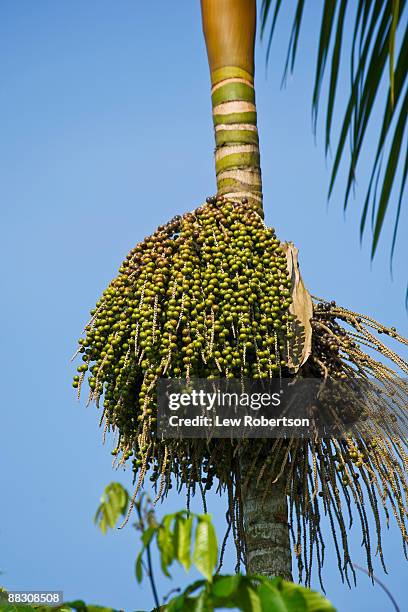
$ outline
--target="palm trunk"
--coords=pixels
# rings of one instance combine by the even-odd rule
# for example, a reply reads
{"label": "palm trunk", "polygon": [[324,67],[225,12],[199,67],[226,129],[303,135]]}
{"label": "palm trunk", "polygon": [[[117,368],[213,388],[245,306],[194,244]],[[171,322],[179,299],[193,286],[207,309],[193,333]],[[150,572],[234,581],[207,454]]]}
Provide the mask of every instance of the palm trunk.
{"label": "palm trunk", "polygon": [[201,0],[204,32],[210,67],[212,90],[212,110],[216,144],[215,161],[218,194],[234,198],[245,198],[257,208],[262,209],[262,189],[254,82],[254,46],[256,18],[256,0]]}
{"label": "palm trunk", "polygon": [[[256,27],[256,0],[201,0],[203,28],[206,44],[212,83],[212,109],[216,144],[215,161],[218,194],[234,199],[246,199],[261,212],[262,208],[262,186],[254,82],[254,47]],[[274,483],[266,495],[263,486],[269,479],[262,479],[257,487],[255,475],[243,495],[242,501],[246,544],[247,572],[270,576],[280,576],[292,580],[287,501],[283,477]],[[243,456],[241,463],[241,473],[247,473],[248,467]],[[259,474],[260,466],[256,466],[252,474]]]}
{"label": "palm trunk", "polygon": [[[281,477],[276,482],[271,484],[272,479],[266,470],[257,485],[257,478],[264,463],[265,458],[252,468],[252,462],[248,457],[248,453],[243,453],[240,462],[241,473],[244,477],[251,469],[251,477],[247,487],[242,492],[242,501],[246,549],[247,571],[253,574],[259,574],[271,577],[280,576],[287,580],[292,580],[292,563],[289,533],[287,496],[285,492],[285,478]],[[279,465],[279,460],[275,463]]]}

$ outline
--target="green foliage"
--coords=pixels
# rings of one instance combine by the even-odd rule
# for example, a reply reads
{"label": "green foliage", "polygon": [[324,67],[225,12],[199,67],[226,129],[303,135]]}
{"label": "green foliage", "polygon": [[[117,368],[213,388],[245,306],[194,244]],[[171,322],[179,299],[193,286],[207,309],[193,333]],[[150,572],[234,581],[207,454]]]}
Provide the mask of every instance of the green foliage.
{"label": "green foliage", "polygon": [[[210,516],[191,513],[185,510],[165,515],[161,523],[157,522],[148,500],[143,507],[141,498],[136,505],[140,519],[138,526],[141,531],[140,541],[142,546],[136,559],[135,572],[138,583],[142,581],[144,572],[143,559],[151,544],[155,540],[159,551],[161,568],[166,577],[171,577],[168,568],[177,561],[187,572],[193,563],[196,569],[210,582],[217,563],[218,551],[217,537]],[[120,483],[110,483],[106,488],[94,520],[105,535],[108,528],[114,528],[120,515],[124,515],[127,509],[129,497],[128,493]],[[143,510],[146,523],[142,515]]]}
{"label": "green foliage", "polygon": [[[406,0],[378,0],[371,2],[360,0],[356,2],[324,0],[322,12],[312,102],[313,122],[316,126],[323,82],[328,64],[329,78],[325,131],[326,155],[330,150],[336,94],[345,32],[352,30],[352,43],[348,60],[350,67],[350,90],[348,102],[344,112],[340,134],[335,150],[329,192],[331,196],[347,146],[348,136],[351,144],[351,154],[345,191],[344,205],[345,209],[356,177],[357,166],[360,159],[368,124],[376,104],[383,104],[383,120],[373,129],[378,130],[378,142],[374,152],[371,173],[362,212],[360,231],[362,236],[365,229],[370,207],[373,227],[372,258],[376,251],[384,220],[389,207],[396,177],[400,175],[391,257],[394,249],[408,170],[408,156],[405,142],[408,111],[408,33],[404,11],[406,7]],[[306,0],[298,0],[295,11],[284,72],[284,81],[289,70],[293,71]],[[271,15],[267,56],[269,54],[282,1],[262,0],[261,30],[264,35]],[[389,72],[388,92],[383,101],[383,80]]]}
{"label": "green foliage", "polygon": [[61,607],[61,612],[67,610],[75,612],[118,612],[114,609],[109,607],[105,607],[96,605],[88,604],[81,600],[74,600],[76,601],[68,602],[64,603],[62,609]]}
{"label": "green foliage", "polygon": [[198,515],[183,510],[176,513],[166,515],[162,522],[148,528],[141,536],[142,547],[137,557],[136,564],[136,577],[139,583],[143,578],[143,557],[151,544],[155,539],[159,551],[161,568],[166,577],[170,577],[169,568],[174,562],[178,562],[187,572],[192,564],[210,583],[217,563],[218,549],[216,534],[209,515]]}
{"label": "green foliage", "polygon": [[[200,580],[188,586],[182,594],[174,598],[165,605],[160,607],[161,612],[186,612],[190,611],[199,612],[208,612],[222,608],[231,608],[248,612],[262,612],[266,611],[287,612],[335,612],[335,608],[320,594],[278,578],[270,579],[260,576],[253,577],[238,575],[232,576],[215,576],[213,581]],[[0,602],[0,612],[48,612],[52,609],[56,612],[118,612],[112,608],[87,604],[81,600],[75,600],[56,607],[15,605]]]}
{"label": "green foliage", "polygon": [[129,499],[127,491],[118,483],[113,482],[106,487],[101,498],[101,502],[94,517],[94,521],[99,527],[104,534],[107,532],[108,528],[114,528],[119,517],[125,515]]}
{"label": "green foliage", "polygon": [[[205,577],[191,584],[179,595],[175,597],[159,608],[163,612],[191,611],[198,612],[209,612],[221,608],[231,608],[251,612],[259,612],[275,610],[279,612],[335,612],[333,606],[320,594],[301,586],[278,578],[270,579],[262,576],[226,575],[215,573],[218,557],[218,545],[216,533],[209,514],[194,514],[185,510],[165,515],[159,523],[156,518],[147,496],[141,496],[135,505],[140,521],[135,525],[140,531],[141,548],[137,556],[135,567],[136,580],[140,583],[147,576],[154,586],[153,572],[150,562],[150,547],[155,543],[159,553],[161,570],[165,576],[172,578],[168,568],[174,563],[178,563],[188,572],[192,565]],[[105,490],[105,497],[110,499],[106,491],[115,491],[117,496],[128,503],[129,496],[120,483],[111,483]],[[97,612],[97,608],[75,608],[75,604],[84,602],[71,602],[69,605],[79,612]],[[114,528],[115,522],[106,523],[105,530],[99,522],[100,529],[105,533],[107,527]],[[122,506],[121,514],[126,513],[126,506]],[[120,513],[116,512],[116,520]]]}
{"label": "green foliage", "polygon": [[115,608],[106,608],[103,606],[97,606],[91,605],[86,603],[80,599],[76,599],[78,600],[68,602],[64,604],[64,608],[68,607],[68,609],[77,612],[116,612]]}
{"label": "green foliage", "polygon": [[[335,612],[335,608],[320,594],[306,588],[278,578],[271,579],[261,576],[249,576],[236,575],[232,576],[215,576],[212,582],[201,580],[188,587],[183,593],[166,604],[162,609],[167,612],[201,611],[210,612],[217,609],[231,608],[248,612]],[[196,591],[200,592],[193,596]]]}
{"label": "green foliage", "polygon": [[[187,572],[193,564],[205,578],[192,583],[179,595],[173,598],[164,605],[153,608],[162,612],[210,612],[214,610],[227,608],[249,612],[335,612],[335,608],[320,594],[299,585],[277,578],[270,579],[263,576],[253,575],[220,575],[215,572],[218,555],[218,546],[216,534],[209,515],[192,514],[185,510],[163,516],[161,523],[157,522],[148,500],[142,506],[143,498],[136,503],[140,521],[137,526],[141,531],[140,539],[142,546],[136,561],[136,575],[138,582],[142,581],[146,573],[143,561],[144,555],[150,554],[150,546],[155,540],[159,551],[162,571],[166,576],[171,577],[167,568],[177,561]],[[127,491],[118,483],[110,483],[105,489],[95,521],[103,533],[114,527],[119,516],[126,512],[129,497]],[[5,590],[0,588],[0,612],[48,612],[52,609],[56,612],[117,612],[112,608],[88,604],[81,600],[66,602],[57,607],[16,605],[7,603],[4,598]],[[153,581],[149,555],[148,566],[149,579]]]}
{"label": "green foliage", "polygon": [[96,605],[88,604],[81,600],[77,600],[70,602],[65,602],[59,606],[51,607],[52,606],[34,605],[20,605],[6,602],[0,600],[0,612],[49,612],[52,610],[55,612],[117,612],[115,609]]}
{"label": "green foliage", "polygon": [[[333,606],[320,594],[279,578],[269,579],[262,576],[224,575],[214,574],[217,565],[218,553],[218,544],[214,527],[209,514],[199,515],[184,510],[164,516],[161,522],[157,522],[148,501],[144,507],[140,500],[136,505],[140,519],[139,525],[146,525],[141,534],[141,548],[136,561],[136,577],[138,582],[142,581],[145,575],[144,556],[149,553],[151,544],[155,542],[159,550],[161,568],[165,576],[170,577],[169,568],[176,561],[188,572],[192,564],[204,576],[205,580],[199,580],[188,586],[183,593],[175,597],[160,609],[167,612],[185,611],[206,612],[221,608],[233,608],[250,612],[273,610],[280,612],[334,612]],[[147,573],[152,581],[151,567],[147,567]]]}

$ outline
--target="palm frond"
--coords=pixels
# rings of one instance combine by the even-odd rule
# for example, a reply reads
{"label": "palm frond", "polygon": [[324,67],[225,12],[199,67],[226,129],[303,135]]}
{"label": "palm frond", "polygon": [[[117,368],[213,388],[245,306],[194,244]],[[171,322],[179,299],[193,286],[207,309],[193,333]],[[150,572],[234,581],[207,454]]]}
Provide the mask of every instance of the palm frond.
{"label": "palm frond", "polygon": [[[370,126],[378,132],[377,145],[373,154],[371,173],[363,202],[360,226],[360,237],[364,234],[369,211],[372,219],[372,235],[371,258],[375,256],[386,216],[391,208],[394,192],[396,207],[393,237],[390,251],[391,261],[394,253],[401,210],[403,205],[408,167],[406,154],[407,145],[408,65],[408,32],[405,11],[406,0],[356,0],[325,0],[323,4],[317,51],[312,99],[313,128],[316,129],[322,89],[328,72],[327,102],[325,124],[325,150],[327,155],[331,148],[337,88],[340,71],[345,58],[343,50],[346,33],[351,31],[351,44],[349,53],[350,89],[347,105],[343,110],[340,132],[335,146],[328,193],[330,199],[338,178],[340,166],[349,151],[345,144],[350,140],[350,152],[347,176],[344,192],[344,209],[348,206],[350,195],[356,179],[358,165],[361,158],[368,127],[377,106],[384,106],[382,124]],[[284,68],[284,80],[289,70],[293,71],[297,52],[299,35],[305,10],[313,6],[311,1],[297,0],[289,39],[287,56]],[[282,6],[281,0],[261,0],[261,37],[268,32],[267,59],[270,53],[278,19]],[[384,82],[387,82],[388,91],[384,97]]]}

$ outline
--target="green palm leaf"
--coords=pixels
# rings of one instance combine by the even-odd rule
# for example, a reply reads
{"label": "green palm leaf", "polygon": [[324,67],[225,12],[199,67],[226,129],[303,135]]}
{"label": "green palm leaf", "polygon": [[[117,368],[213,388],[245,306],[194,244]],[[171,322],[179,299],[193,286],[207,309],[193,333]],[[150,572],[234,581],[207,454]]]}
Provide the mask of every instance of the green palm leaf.
{"label": "green palm leaf", "polygon": [[[349,150],[345,143],[350,142],[350,156],[344,194],[344,209],[348,205],[351,192],[355,181],[368,127],[374,111],[380,104],[384,105],[383,119],[381,125],[371,127],[378,132],[377,143],[372,160],[372,168],[363,202],[360,229],[361,238],[366,228],[366,222],[371,210],[373,234],[372,238],[371,257],[375,256],[386,216],[389,212],[395,195],[395,209],[394,230],[391,248],[391,261],[394,252],[401,209],[403,205],[407,171],[406,152],[407,148],[406,111],[406,100],[408,85],[408,32],[405,11],[406,0],[355,0],[325,0],[323,4],[318,43],[312,101],[313,128],[316,129],[322,89],[328,72],[328,89],[325,128],[325,148],[327,156],[331,147],[337,87],[342,60],[350,64],[350,90],[347,105],[341,112],[343,116],[340,132],[335,147],[329,187],[328,198],[332,195],[341,164]],[[298,47],[298,42],[304,11],[313,6],[313,1],[297,0],[288,46],[288,50],[284,70],[284,80],[288,71],[293,71]],[[282,4],[281,0],[261,0],[261,36],[269,30],[267,52],[268,59]],[[342,57],[345,35],[348,31],[352,32],[351,44],[348,58]],[[384,104],[384,82],[388,83],[388,93]],[[380,193],[377,207],[376,193]]]}

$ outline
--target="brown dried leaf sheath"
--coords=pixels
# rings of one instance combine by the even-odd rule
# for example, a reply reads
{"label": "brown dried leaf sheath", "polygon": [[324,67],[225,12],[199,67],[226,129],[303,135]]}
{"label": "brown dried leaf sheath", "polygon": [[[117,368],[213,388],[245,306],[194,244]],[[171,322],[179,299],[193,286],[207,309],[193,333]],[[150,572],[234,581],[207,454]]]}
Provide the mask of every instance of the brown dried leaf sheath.
{"label": "brown dried leaf sheath", "polygon": [[310,321],[313,315],[313,306],[311,297],[305,286],[299,270],[298,257],[298,250],[291,241],[283,244],[281,246],[285,253],[287,260],[287,267],[292,283],[292,303],[289,310],[296,318],[292,326],[294,336],[288,344],[288,365],[290,370],[294,373],[305,363],[311,353],[312,341],[312,329]]}

